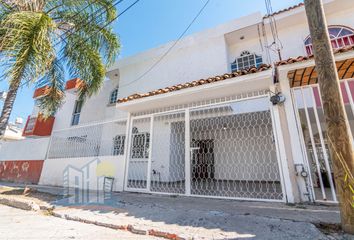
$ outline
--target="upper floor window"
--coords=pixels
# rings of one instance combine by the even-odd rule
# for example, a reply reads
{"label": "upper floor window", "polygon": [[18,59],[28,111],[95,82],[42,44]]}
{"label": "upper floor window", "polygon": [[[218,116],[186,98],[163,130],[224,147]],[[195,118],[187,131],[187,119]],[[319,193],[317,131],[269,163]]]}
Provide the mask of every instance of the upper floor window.
{"label": "upper floor window", "polygon": [[232,72],[241,70],[248,69],[252,67],[259,67],[263,62],[262,56],[258,55],[254,53],[250,53],[249,51],[243,51],[240,56],[241,57],[236,58],[234,62],[231,65],[231,70]]}
{"label": "upper floor window", "polygon": [[115,104],[117,102],[118,94],[118,87],[116,88],[111,92],[109,102],[111,104]]}
{"label": "upper floor window", "polygon": [[[354,44],[354,31],[351,29],[347,27],[341,26],[330,26],[328,29],[333,49],[336,49],[341,48],[347,46],[353,46]],[[307,54],[309,55],[313,55],[313,51],[312,40],[310,36],[308,36],[305,41],[305,45]]]}
{"label": "upper floor window", "polygon": [[72,117],[72,121],[71,124],[72,126],[77,125],[79,124],[80,116],[82,108],[83,102],[82,100],[77,100],[75,103],[74,109]]}

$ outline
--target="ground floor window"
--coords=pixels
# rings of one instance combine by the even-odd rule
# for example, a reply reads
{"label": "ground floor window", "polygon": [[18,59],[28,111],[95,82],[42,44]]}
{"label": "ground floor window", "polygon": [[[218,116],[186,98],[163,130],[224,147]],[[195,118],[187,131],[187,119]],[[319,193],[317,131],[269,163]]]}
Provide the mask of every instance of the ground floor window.
{"label": "ground floor window", "polygon": [[116,135],[118,136],[114,137],[113,142],[113,155],[124,155],[125,138],[125,136],[123,135]]}

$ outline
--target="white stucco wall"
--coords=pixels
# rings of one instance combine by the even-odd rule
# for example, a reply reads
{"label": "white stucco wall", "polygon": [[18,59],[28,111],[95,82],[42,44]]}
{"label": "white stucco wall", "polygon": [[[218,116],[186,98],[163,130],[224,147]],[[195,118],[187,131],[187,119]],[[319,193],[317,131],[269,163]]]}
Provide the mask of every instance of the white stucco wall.
{"label": "white stucco wall", "polygon": [[[114,104],[109,104],[110,94],[119,84],[115,81],[108,80],[104,82],[104,83],[100,91],[95,95],[90,98],[86,99],[83,105],[80,116],[79,125],[83,125],[91,123],[104,121],[110,119],[126,118],[128,113],[116,109]],[[72,89],[67,91],[66,90],[66,94],[63,106],[59,110],[55,116],[56,118],[53,128],[53,130],[58,130],[70,128],[72,120],[72,116],[77,98],[76,90]]]}
{"label": "white stucco wall", "polygon": [[[39,184],[45,185],[60,186],[64,186],[64,178],[65,172],[68,168],[73,169],[81,170],[85,170],[88,165],[89,173],[91,177],[89,177],[89,189],[93,190],[97,190],[97,186],[102,190],[101,185],[97,183],[97,176],[96,172],[97,168],[97,164],[92,165],[91,163],[97,160],[102,163],[103,162],[109,163],[112,167],[114,166],[115,177],[113,191],[123,191],[124,171],[125,165],[123,156],[99,156],[97,157],[75,158],[47,159],[44,163],[43,168]],[[69,176],[69,186],[75,186],[75,179]]]}
{"label": "white stucco wall", "polygon": [[4,142],[0,143],[0,161],[6,161],[10,160],[14,161],[19,160],[43,160],[45,159],[48,146],[49,142],[49,138],[28,138],[23,140],[10,142]]}

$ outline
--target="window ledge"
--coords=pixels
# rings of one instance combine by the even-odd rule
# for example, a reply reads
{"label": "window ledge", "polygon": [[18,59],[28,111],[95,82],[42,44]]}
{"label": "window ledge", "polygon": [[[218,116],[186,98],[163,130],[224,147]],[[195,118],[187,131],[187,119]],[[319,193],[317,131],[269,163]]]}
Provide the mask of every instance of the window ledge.
{"label": "window ledge", "polygon": [[108,102],[107,107],[111,107],[116,106],[116,103],[109,103]]}

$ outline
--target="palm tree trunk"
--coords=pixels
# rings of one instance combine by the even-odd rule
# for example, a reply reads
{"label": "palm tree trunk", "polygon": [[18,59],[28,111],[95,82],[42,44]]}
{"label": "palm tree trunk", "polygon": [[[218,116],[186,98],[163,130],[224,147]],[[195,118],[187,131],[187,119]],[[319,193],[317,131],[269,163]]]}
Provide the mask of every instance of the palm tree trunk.
{"label": "palm tree trunk", "polygon": [[6,98],[4,102],[3,109],[0,118],[0,140],[3,136],[4,138],[5,131],[8,124],[9,120],[13,107],[16,97],[17,93],[20,83],[19,79],[18,81],[13,81],[10,85],[8,93]]}

